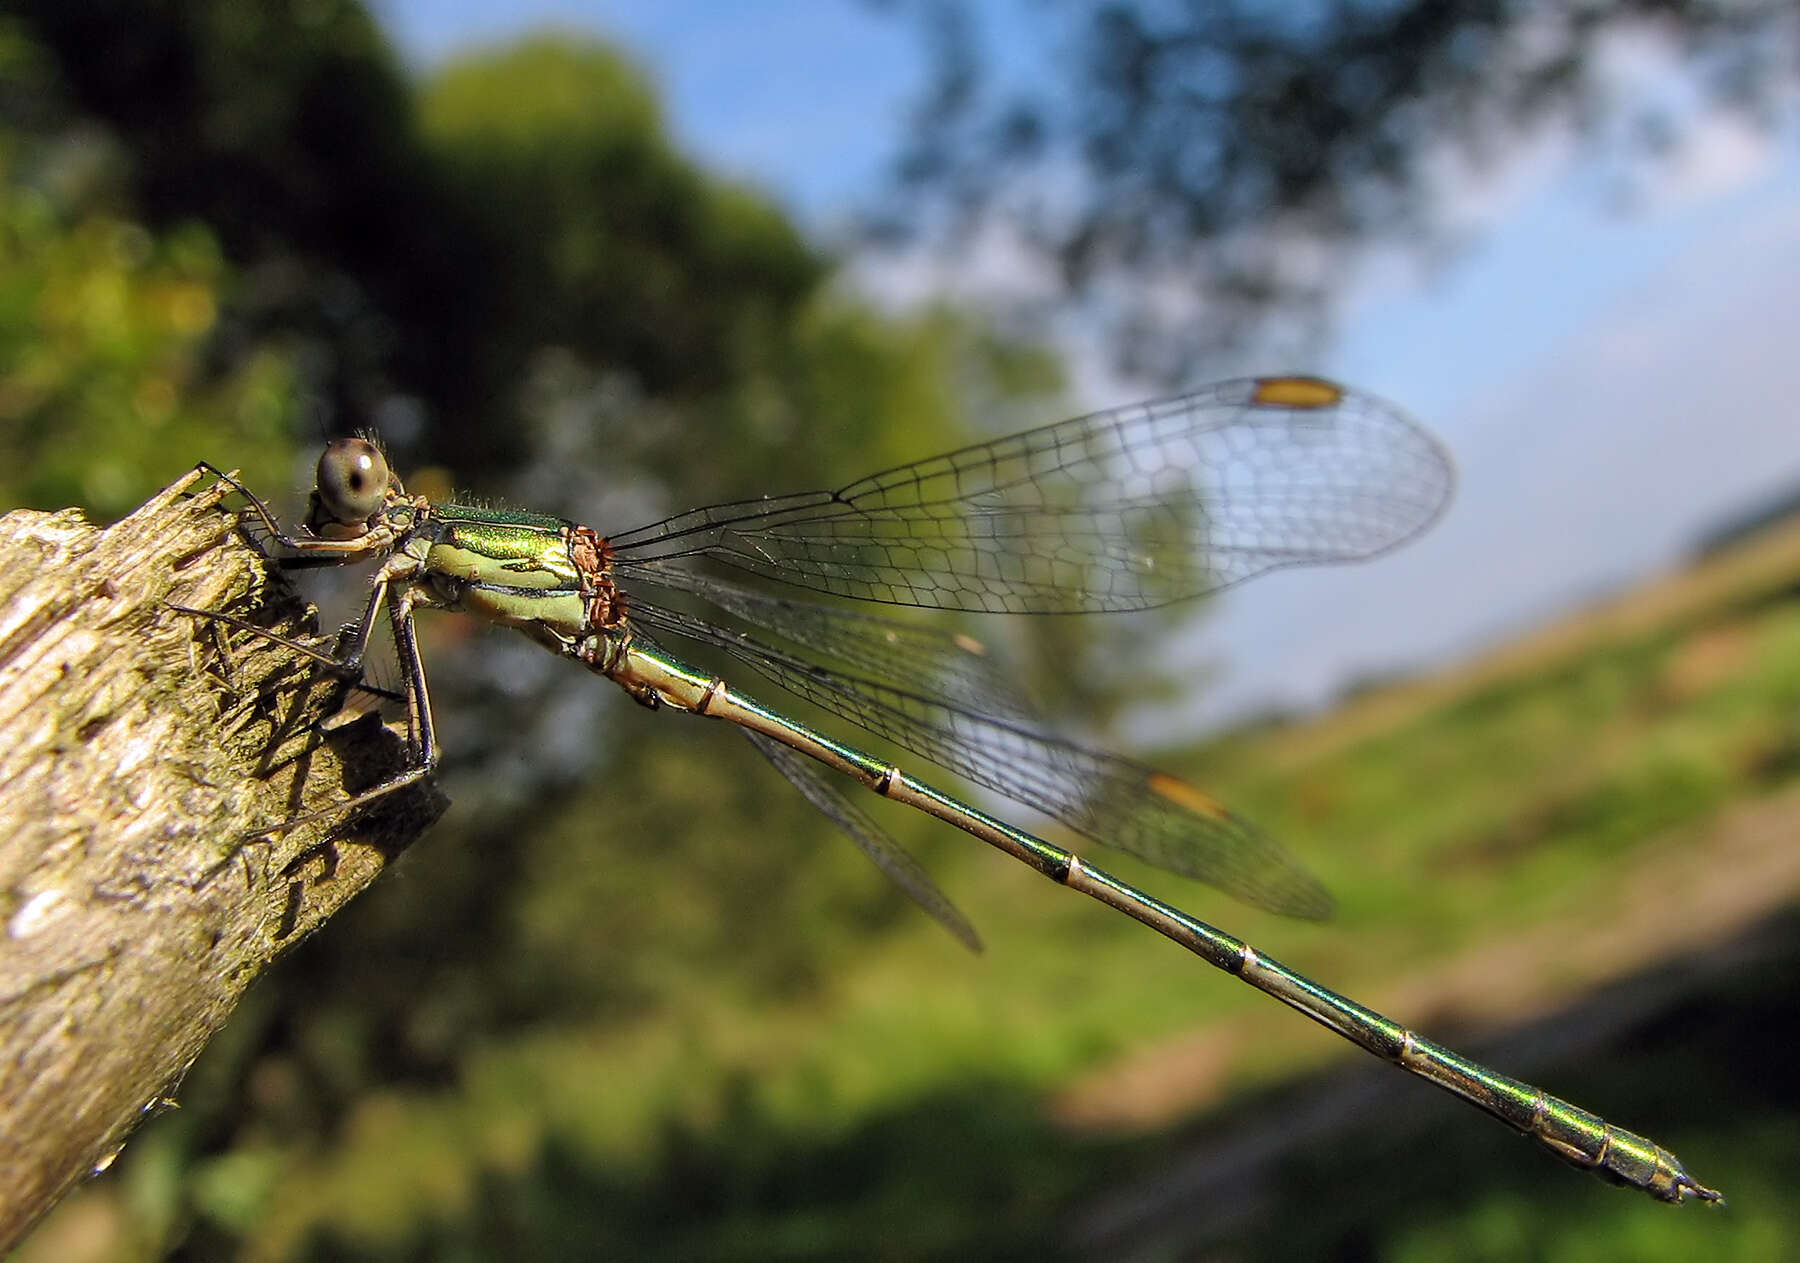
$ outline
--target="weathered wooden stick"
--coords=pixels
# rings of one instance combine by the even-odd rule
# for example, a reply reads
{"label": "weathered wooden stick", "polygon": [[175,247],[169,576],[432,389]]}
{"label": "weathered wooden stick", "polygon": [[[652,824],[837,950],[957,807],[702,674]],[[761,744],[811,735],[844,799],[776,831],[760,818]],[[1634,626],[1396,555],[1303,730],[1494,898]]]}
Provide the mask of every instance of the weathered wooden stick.
{"label": "weathered wooden stick", "polygon": [[0,1254],[85,1175],[109,1165],[135,1124],[165,1104],[200,1051],[261,971],[356,896],[443,810],[433,789],[396,795],[347,820],[336,814],[270,838],[245,834],[342,800],[390,775],[405,757],[404,737],[371,718],[327,733],[320,728],[346,691],[301,653],[168,607],[175,604],[222,611],[293,634],[308,634],[310,613],[220,506],[221,491],[190,474],[109,530],[96,529],[75,513],[14,512],[0,519]]}

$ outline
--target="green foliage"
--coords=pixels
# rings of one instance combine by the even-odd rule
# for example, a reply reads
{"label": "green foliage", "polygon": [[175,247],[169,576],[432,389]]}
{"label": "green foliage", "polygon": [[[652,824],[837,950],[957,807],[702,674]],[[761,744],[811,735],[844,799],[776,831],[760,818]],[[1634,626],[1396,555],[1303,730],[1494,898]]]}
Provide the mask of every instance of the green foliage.
{"label": "green foliage", "polygon": [[0,201],[0,471],[0,503],[48,508],[79,504],[105,520],[120,516],[201,454],[228,450],[250,454],[250,476],[266,479],[281,463],[292,404],[292,379],[285,360],[271,350],[247,359],[224,379],[208,380],[203,361],[204,341],[214,322],[223,270],[208,234],[198,227],[158,240],[138,225],[100,213],[63,224],[43,197],[15,188]]}
{"label": "green foliage", "polygon": [[[209,362],[208,347],[232,279],[209,231],[193,223],[157,235],[109,205],[110,174],[117,157],[103,136],[67,126],[0,134],[0,505],[56,508],[78,503],[103,519],[120,516],[203,454],[241,453],[253,478],[285,469],[285,437],[293,410],[293,379],[287,360],[266,343],[252,346],[224,373]],[[41,111],[54,87],[46,68],[15,26],[0,31],[0,78],[14,89],[34,92]]]}
{"label": "green foliage", "polygon": [[[618,374],[652,396],[694,399],[730,389],[811,300],[827,268],[765,197],[707,175],[671,147],[644,83],[617,55],[595,44],[542,39],[458,63],[420,87],[407,83],[365,8],[349,2],[246,6],[231,0],[99,5],[27,0],[19,9],[31,38],[47,49],[78,109],[101,124],[125,157],[123,181],[143,223],[159,234],[196,219],[209,226],[238,276],[224,315],[243,330],[279,330],[303,346],[307,405],[338,431],[390,419],[404,449],[472,472],[517,468],[521,387],[544,350],[561,347],[595,370]],[[218,339],[214,353],[230,353],[237,340]]]}
{"label": "green foliage", "polygon": [[341,430],[367,424],[398,396],[423,400],[454,418],[464,409],[490,411],[498,388],[475,374],[479,312],[458,301],[462,285],[478,277],[479,265],[419,141],[398,65],[366,9],[354,0],[245,5],[232,0],[129,0],[119,3],[20,0],[8,8],[53,64],[73,114],[121,154],[119,181],[130,215],[157,236],[203,222],[237,277],[221,308],[221,334],[208,349],[227,363],[255,353],[263,335],[278,334],[297,352],[305,410]]}

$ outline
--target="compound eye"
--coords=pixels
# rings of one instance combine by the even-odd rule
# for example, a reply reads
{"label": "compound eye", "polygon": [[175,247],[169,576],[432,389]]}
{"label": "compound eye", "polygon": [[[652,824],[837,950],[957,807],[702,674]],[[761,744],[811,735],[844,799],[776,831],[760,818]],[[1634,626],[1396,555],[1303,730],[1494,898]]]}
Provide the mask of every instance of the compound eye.
{"label": "compound eye", "polygon": [[382,507],[392,479],[384,456],[375,444],[359,437],[334,440],[327,446],[318,463],[316,485],[320,504],[333,521],[346,525],[364,522]]}

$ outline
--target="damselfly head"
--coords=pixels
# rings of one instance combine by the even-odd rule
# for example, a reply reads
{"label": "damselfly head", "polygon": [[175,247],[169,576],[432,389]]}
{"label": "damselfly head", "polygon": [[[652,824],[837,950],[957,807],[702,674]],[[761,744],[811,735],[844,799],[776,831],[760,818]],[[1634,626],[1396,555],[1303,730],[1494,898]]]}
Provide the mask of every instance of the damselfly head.
{"label": "damselfly head", "polygon": [[399,487],[379,446],[366,437],[340,438],[327,445],[319,460],[307,526],[316,535],[333,538],[355,537],[368,529],[369,520],[385,506],[390,492]]}

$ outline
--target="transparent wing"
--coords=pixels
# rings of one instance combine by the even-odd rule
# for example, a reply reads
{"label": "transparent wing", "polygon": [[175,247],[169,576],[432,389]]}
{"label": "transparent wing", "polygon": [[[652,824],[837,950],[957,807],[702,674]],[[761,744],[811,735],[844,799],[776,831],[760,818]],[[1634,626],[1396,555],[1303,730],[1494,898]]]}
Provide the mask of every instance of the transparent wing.
{"label": "transparent wing", "polygon": [[745,729],[745,733],[754,746],[795,786],[811,805],[836,823],[895,884],[972,951],[982,951],[981,940],[973,927],[912,856],[855,803],[840,792],[823,766],[767,736]]}
{"label": "transparent wing", "polygon": [[[1039,713],[977,639],[965,634],[900,621],[855,609],[775,595],[723,579],[655,561],[640,568],[629,591],[635,594],[643,583],[696,595],[711,605],[750,624],[775,632],[787,641],[846,666],[857,676],[910,686],[915,690],[956,698],[967,709],[1028,722],[1037,721]],[[641,605],[635,598],[629,603],[634,615]]]}
{"label": "transparent wing", "polygon": [[[929,676],[908,686],[834,669],[740,631],[632,597],[633,620],[641,626],[715,647],[787,690],[950,771],[1041,812],[1098,843],[1208,883],[1246,902],[1290,916],[1317,919],[1330,914],[1332,899],[1314,877],[1265,833],[1186,781],[1124,758],[1093,750],[1044,731],[1023,716],[1028,707],[1015,697],[1011,716],[986,713],[963,702],[938,696]],[[902,638],[922,630],[820,606],[803,606],[806,617],[792,621],[764,610],[764,624],[822,654],[847,662],[870,662],[886,643],[885,628]],[[954,658],[955,638],[946,637],[939,657]],[[952,660],[949,670],[967,671]]]}
{"label": "transparent wing", "polygon": [[1455,478],[1438,442],[1389,404],[1318,378],[1284,377],[1231,380],[1171,399],[1092,414],[892,469],[841,488],[700,508],[610,538],[622,577],[642,563],[704,558],[800,587],[865,600],[969,611],[1014,612],[1116,611],[1148,608],[1211,591],[1277,567],[1359,560],[1391,548],[1424,528],[1442,511]]}

